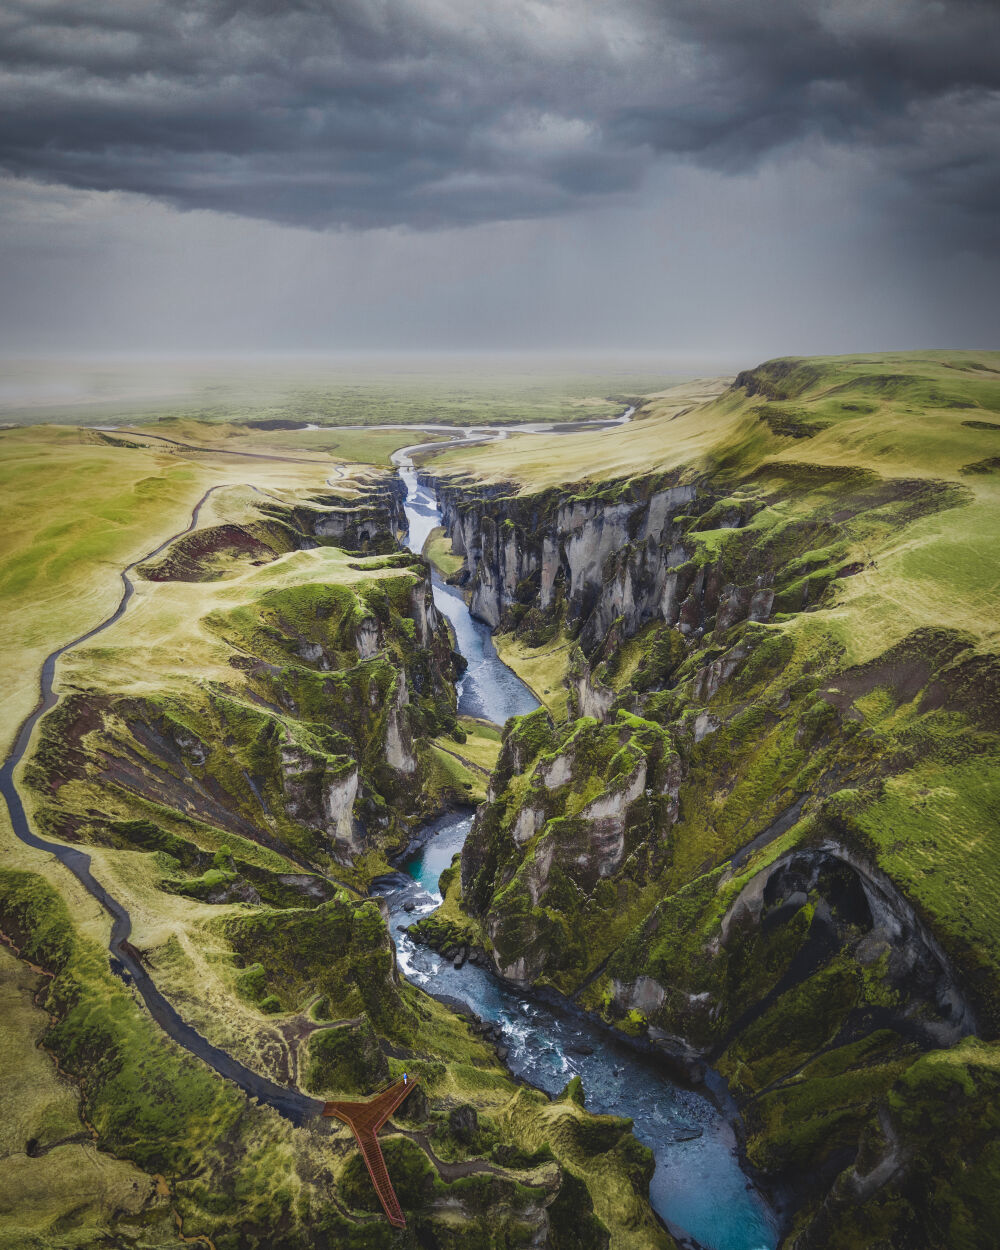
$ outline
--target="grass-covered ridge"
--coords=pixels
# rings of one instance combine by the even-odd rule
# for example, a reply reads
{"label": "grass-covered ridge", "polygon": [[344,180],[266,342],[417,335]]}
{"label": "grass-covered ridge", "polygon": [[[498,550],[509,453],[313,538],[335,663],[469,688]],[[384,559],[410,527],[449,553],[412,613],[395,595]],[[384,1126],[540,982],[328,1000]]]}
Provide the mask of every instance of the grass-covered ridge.
{"label": "grass-covered ridge", "polygon": [[[1000,354],[949,352],[775,361],[741,374],[724,394],[687,412],[651,399],[622,431],[448,453],[433,461],[473,602],[511,634],[504,653],[522,670],[552,676],[558,647],[570,647],[562,669],[568,719],[537,713],[507,729],[489,803],[480,810],[447,901],[449,924],[461,926],[462,910],[499,967],[519,980],[547,982],[688,1065],[700,1057],[721,1069],[745,1110],[750,1160],[794,1189],[798,1207],[787,1245],[981,1245],[998,1217],[996,1155],[982,1149],[997,1113],[993,1071],[1000,1018],[1000,919],[997,915],[1000,746],[1000,480],[990,462],[1000,423]],[[929,1127],[953,1096],[946,1148]]]}
{"label": "grass-covered ridge", "polygon": [[[1000,352],[948,352],[890,353],[776,360],[740,374],[734,384],[709,402],[698,402],[697,386],[688,397],[681,388],[644,400],[629,427],[576,436],[516,437],[487,448],[445,452],[434,461],[435,471],[469,468],[479,480],[516,482],[524,489],[678,468],[748,468],[759,459],[871,468],[888,475],[962,478],[962,468],[995,454]],[[814,428],[806,432],[789,427],[799,420]]]}

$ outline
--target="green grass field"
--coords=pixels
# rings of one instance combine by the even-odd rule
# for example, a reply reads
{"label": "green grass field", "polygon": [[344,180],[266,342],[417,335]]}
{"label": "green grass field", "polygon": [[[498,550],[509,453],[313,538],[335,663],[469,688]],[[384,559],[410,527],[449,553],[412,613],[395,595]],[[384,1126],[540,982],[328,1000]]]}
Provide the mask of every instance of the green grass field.
{"label": "green grass field", "polygon": [[[37,698],[37,672],[45,654],[96,624],[113,609],[120,595],[119,570],[188,524],[193,506],[210,486],[245,483],[277,492],[322,487],[337,463],[311,452],[301,452],[303,463],[204,455],[193,457],[178,450],[115,446],[98,440],[92,432],[70,428],[32,427],[0,431],[0,486],[4,493],[4,524],[0,542],[0,661],[8,675],[0,701],[3,725],[0,740],[5,746]],[[211,505],[203,513],[203,523],[212,519]]]}
{"label": "green grass field", "polygon": [[81,1115],[80,1092],[76,1084],[57,1072],[55,1060],[39,1045],[49,1022],[46,1012],[32,1001],[45,980],[0,945],[0,1052],[4,1057],[4,1078],[0,1087],[0,1169],[4,1179],[0,1191],[0,1248],[14,1250],[45,1243],[81,1246],[93,1243],[115,1215],[147,1224],[155,1244],[166,1244],[174,1226],[168,1204],[157,1193],[156,1180],[130,1163],[99,1151]]}
{"label": "green grass field", "polygon": [[445,534],[441,527],[435,527],[430,533],[425,542],[422,555],[446,578],[458,571],[463,566],[463,558],[452,553],[451,541]]}
{"label": "green grass field", "polygon": [[[407,430],[386,431],[366,429],[259,429],[235,420],[208,422],[199,418],[162,418],[150,424],[119,425],[112,430],[95,432],[97,438],[118,446],[139,446],[198,461],[217,452],[216,458],[238,466],[262,455],[308,459],[329,456],[334,463],[351,462],[390,466],[393,451],[414,441],[415,433]],[[435,442],[448,436],[429,432],[420,436],[420,442]]]}
{"label": "green grass field", "polygon": [[514,635],[500,634],[495,636],[495,643],[500,658],[515,671],[557,720],[565,720],[567,713],[568,691],[566,682],[573,643],[561,635],[542,647],[530,647]]}

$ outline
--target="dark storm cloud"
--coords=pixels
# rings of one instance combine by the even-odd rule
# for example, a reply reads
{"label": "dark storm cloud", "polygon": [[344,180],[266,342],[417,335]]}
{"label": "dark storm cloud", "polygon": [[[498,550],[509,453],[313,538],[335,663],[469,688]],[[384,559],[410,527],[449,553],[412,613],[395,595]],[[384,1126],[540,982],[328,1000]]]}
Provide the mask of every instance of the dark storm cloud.
{"label": "dark storm cloud", "polygon": [[819,140],[863,150],[920,195],[985,220],[1000,207],[998,8],[994,0],[662,0],[552,0],[301,0],[297,3],[223,0],[9,0],[0,15],[0,165],[12,174],[85,188],[140,192],[183,208],[207,208],[304,226],[440,226],[551,215],[635,189],[650,162],[674,157],[737,172],[791,143]]}

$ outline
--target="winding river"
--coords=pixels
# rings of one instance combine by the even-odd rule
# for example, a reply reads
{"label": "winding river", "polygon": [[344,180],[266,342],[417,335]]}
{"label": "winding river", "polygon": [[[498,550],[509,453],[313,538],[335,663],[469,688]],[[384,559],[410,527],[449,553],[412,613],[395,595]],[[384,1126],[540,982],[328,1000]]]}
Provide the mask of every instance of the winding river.
{"label": "winding river", "polygon": [[[430,993],[458,1000],[501,1029],[511,1071],[549,1094],[557,1094],[574,1074],[581,1077],[589,1110],[632,1118],[636,1136],[652,1149],[657,1163],[649,1194],[654,1208],[675,1235],[711,1250],[771,1250],[777,1243],[776,1223],[764,1200],[741,1170],[733,1125],[704,1094],[675,1085],[654,1060],[636,1051],[599,1023],[570,1008],[534,997],[471,962],[458,969],[437,953],[412,942],[405,927],[440,903],[437,880],[462,847],[471,825],[471,815],[460,813],[435,822],[420,848],[394,876],[376,887],[388,905],[400,968],[409,979]],[[471,617],[463,597],[434,574],[434,603],[454,627],[457,645],[470,664],[459,685],[459,711],[498,723],[539,706],[533,694],[498,657],[487,626]],[[434,491],[419,481],[410,455],[417,447],[397,453],[398,470],[406,486],[407,546],[419,554],[431,530],[442,522]]]}
{"label": "winding river", "polygon": [[[653,1149],[657,1164],[650,1190],[653,1206],[672,1230],[711,1250],[772,1250],[777,1241],[772,1215],[739,1166],[735,1136],[729,1122],[704,1095],[674,1085],[652,1060],[638,1054],[600,1025],[567,1008],[555,1006],[508,986],[481,967],[468,964],[458,971],[437,954],[416,945],[399,929],[438,904],[437,877],[462,847],[472,819],[466,813],[435,821],[421,848],[389,883],[379,887],[389,906],[401,970],[429,992],[457,998],[502,1029],[512,1072],[549,1093],[557,1093],[575,1073],[583,1079],[589,1109],[633,1118],[636,1135]],[[255,1098],[300,1125],[320,1113],[324,1104],[292,1088],[282,1087],[239,1063],[188,1025],[157,988],[129,938],[132,921],[126,908],[92,875],[90,856],[80,849],[43,839],[31,829],[15,777],[39,719],[59,701],[54,686],[56,663],[63,654],[101,633],[122,616],[134,591],[133,570],[194,529],[214,486],[195,505],[188,525],[121,571],[122,593],[116,609],[97,626],[47,655],[42,667],[38,704],[22,725],[0,771],[0,787],[16,835],[30,847],[54,855],[108,912],[112,922],[109,946],[112,969],[132,983],[156,1022],[174,1041]],[[472,618],[462,596],[434,577],[434,601],[455,629],[457,645],[470,665],[460,683],[459,711],[502,723],[511,715],[523,714],[539,705],[530,690],[499,660],[488,627]],[[393,457],[407,486],[408,546],[417,552],[441,517],[432,491],[418,483],[410,454],[420,449],[414,445]],[[457,441],[469,443],[507,436],[503,432],[441,428]],[[615,422],[590,422],[592,428],[628,421],[631,409]],[[518,426],[523,432],[542,432],[551,426]]]}

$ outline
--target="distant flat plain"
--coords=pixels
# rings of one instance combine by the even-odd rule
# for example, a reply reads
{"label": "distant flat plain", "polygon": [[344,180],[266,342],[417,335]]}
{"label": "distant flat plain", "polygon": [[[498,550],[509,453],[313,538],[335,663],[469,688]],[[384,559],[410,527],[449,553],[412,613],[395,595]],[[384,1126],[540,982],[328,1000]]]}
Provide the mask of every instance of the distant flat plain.
{"label": "distant flat plain", "polygon": [[0,423],[125,424],[192,417],[202,421],[284,420],[322,425],[421,424],[496,424],[530,421],[568,421],[616,416],[633,397],[658,391],[687,376],[732,372],[732,362],[681,359],[672,355],[613,356],[487,355],[375,355],[341,356],[121,359],[71,358],[0,360]]}

